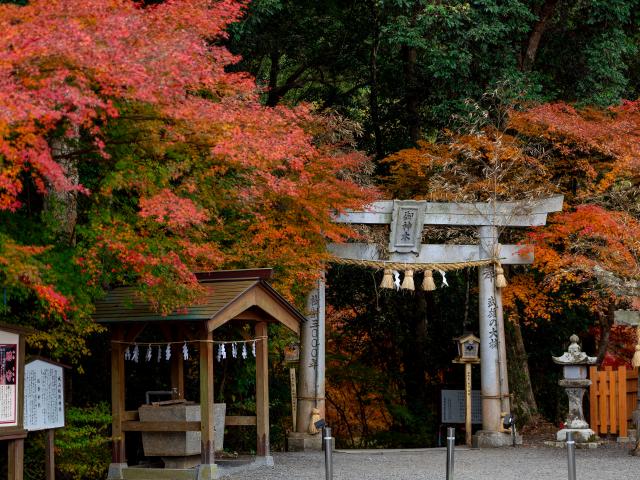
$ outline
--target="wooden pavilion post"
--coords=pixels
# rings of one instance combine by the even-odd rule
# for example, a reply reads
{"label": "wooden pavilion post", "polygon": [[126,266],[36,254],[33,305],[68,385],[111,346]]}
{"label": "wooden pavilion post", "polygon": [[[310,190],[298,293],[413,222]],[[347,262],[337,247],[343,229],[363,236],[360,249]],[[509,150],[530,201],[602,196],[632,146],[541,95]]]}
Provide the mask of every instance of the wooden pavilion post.
{"label": "wooden pavilion post", "polygon": [[122,427],[123,417],[125,409],[125,372],[123,346],[120,342],[124,340],[124,334],[121,326],[117,325],[112,327],[111,362],[111,385],[112,407],[112,461],[109,468],[108,476],[108,480],[122,479],[122,469],[127,467],[125,455],[125,439]]}
{"label": "wooden pavilion post", "polygon": [[268,330],[266,322],[258,322],[255,327],[255,334],[256,338],[262,338],[256,342],[256,409],[257,441],[257,456],[262,457],[270,457],[269,426],[269,402],[268,359]]}
{"label": "wooden pavilion post", "polygon": [[205,322],[202,338],[204,341],[200,343],[200,363],[199,367],[200,379],[200,399],[201,421],[201,463],[198,469],[198,480],[212,480],[215,476],[216,472],[215,459],[213,406],[214,398],[214,392],[213,335],[208,330]]}

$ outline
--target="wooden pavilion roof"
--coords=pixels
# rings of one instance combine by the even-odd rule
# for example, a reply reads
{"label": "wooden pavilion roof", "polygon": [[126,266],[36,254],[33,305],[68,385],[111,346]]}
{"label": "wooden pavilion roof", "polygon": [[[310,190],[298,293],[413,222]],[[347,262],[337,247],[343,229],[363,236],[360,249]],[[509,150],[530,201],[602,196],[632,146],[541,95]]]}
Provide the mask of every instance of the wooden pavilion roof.
{"label": "wooden pavilion roof", "polygon": [[212,331],[230,320],[261,321],[280,322],[296,333],[300,331],[299,324],[307,320],[303,314],[281,296],[266,280],[271,277],[271,269],[252,269],[250,270],[233,270],[196,273],[198,280],[205,290],[205,294],[198,302],[183,309],[164,315],[154,311],[149,303],[139,298],[132,287],[118,287],[109,292],[106,298],[96,303],[96,310],[93,317],[96,322],[107,324],[139,322],[158,322],[203,321],[207,322],[208,330]]}

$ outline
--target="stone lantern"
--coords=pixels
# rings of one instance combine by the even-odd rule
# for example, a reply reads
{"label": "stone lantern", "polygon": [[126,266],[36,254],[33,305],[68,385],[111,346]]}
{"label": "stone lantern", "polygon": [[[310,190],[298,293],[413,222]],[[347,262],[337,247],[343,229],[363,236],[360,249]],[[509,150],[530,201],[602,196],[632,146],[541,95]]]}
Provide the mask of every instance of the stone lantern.
{"label": "stone lantern", "polygon": [[588,366],[596,363],[596,357],[589,357],[586,353],[581,351],[578,336],[574,334],[570,338],[570,344],[567,352],[559,357],[552,357],[554,362],[563,366],[563,378],[559,381],[559,385],[565,388],[568,396],[569,404],[569,409],[564,428],[557,432],[557,441],[566,441],[566,435],[569,431],[574,432],[574,439],[579,442],[586,442],[595,435],[594,431],[589,428],[589,424],[585,421],[583,411],[583,397],[586,389],[591,385],[591,381],[587,378]]}

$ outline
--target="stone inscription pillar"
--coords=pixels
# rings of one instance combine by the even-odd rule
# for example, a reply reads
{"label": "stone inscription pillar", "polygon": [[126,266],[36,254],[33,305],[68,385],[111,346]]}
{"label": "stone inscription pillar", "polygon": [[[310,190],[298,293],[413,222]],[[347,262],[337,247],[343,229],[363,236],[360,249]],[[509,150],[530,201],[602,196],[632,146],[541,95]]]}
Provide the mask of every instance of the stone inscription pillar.
{"label": "stone inscription pillar", "polygon": [[297,432],[304,433],[308,432],[313,408],[319,409],[321,418],[325,418],[325,287],[324,278],[317,281],[317,287],[308,295],[306,310],[307,322],[302,325],[301,332],[300,364],[299,368],[297,412]]}

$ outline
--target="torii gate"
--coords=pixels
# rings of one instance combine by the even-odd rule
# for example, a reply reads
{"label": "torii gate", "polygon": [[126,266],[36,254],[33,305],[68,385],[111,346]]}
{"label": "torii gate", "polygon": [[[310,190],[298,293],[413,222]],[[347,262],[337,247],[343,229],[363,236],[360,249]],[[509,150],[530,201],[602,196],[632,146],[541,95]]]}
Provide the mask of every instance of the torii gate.
{"label": "torii gate", "polygon": [[[353,243],[329,245],[329,251],[341,259],[400,262],[410,268],[412,264],[439,264],[472,262],[498,258],[502,264],[531,264],[533,260],[533,248],[520,245],[500,245],[498,240],[500,227],[528,227],[545,225],[548,213],[562,210],[563,196],[559,195],[543,199],[507,202],[469,203],[450,203],[404,200],[377,201],[363,211],[350,211],[336,217],[336,222],[354,224],[391,224],[389,259],[382,259],[378,247],[372,244]],[[510,410],[501,292],[495,285],[494,264],[484,265],[478,270],[480,335],[481,343],[481,383],[483,426],[473,442],[480,447],[511,445],[511,439],[502,429],[502,415]],[[290,437],[289,445],[293,449],[318,448],[320,443],[304,433],[315,430],[310,425],[315,408],[324,418],[325,366],[324,316],[325,308],[324,283],[322,279],[308,297],[307,308],[308,322],[303,326],[301,334],[300,374],[298,384],[297,433]],[[421,244],[423,225],[464,226],[478,228],[479,245],[443,245]]]}

